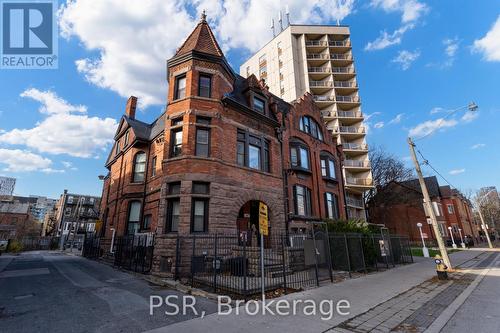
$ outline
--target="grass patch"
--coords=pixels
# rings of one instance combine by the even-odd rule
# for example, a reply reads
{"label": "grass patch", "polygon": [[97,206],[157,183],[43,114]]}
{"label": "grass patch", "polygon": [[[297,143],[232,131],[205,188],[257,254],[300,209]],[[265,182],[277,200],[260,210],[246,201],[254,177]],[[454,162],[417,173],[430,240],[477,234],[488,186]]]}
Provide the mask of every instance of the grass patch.
{"label": "grass patch", "polygon": [[[415,256],[423,257],[423,253],[422,248],[411,248],[412,255]],[[430,257],[434,257],[436,255],[440,254],[440,252],[438,249],[428,248]],[[450,255],[450,253],[461,251],[458,249],[452,249],[448,248],[447,251]]]}

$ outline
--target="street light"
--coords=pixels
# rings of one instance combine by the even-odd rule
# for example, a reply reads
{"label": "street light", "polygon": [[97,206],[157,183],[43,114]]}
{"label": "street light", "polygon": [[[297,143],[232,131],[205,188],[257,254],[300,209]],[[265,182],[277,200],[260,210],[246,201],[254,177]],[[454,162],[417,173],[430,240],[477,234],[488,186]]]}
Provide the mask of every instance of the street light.
{"label": "street light", "polygon": [[417,223],[417,226],[419,229],[420,234],[423,246],[422,248],[423,254],[423,256],[427,258],[429,257],[429,253],[428,249],[425,244],[425,242],[422,231],[422,223],[418,222],[420,223]]}
{"label": "street light", "polygon": [[450,233],[452,241],[452,247],[455,249],[457,249],[457,246],[454,240],[452,229],[452,227],[448,227],[448,229]]}
{"label": "street light", "polygon": [[484,231],[485,232],[488,243],[489,248],[493,248],[489,235],[486,224],[485,224],[483,216],[481,210],[481,206],[483,202],[488,195],[494,191],[495,190],[491,190],[489,191],[483,195],[481,199],[480,200],[478,196],[476,196],[475,201],[479,215],[481,220],[482,228]]}
{"label": "street light", "polygon": [[466,244],[464,242],[461,231],[463,230],[461,228],[457,229],[459,230],[459,233],[461,241],[461,247],[465,249],[466,248]]}

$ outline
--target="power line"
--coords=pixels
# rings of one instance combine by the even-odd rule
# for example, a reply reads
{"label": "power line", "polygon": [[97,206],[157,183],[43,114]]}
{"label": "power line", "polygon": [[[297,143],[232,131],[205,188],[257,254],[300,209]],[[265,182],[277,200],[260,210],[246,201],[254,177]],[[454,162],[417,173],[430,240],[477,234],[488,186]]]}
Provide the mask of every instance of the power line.
{"label": "power line", "polygon": [[423,161],[422,163],[428,166],[439,176],[449,185],[453,188],[457,189],[457,187],[456,187],[443,176],[440,172],[435,169],[423,155],[421,151],[417,149],[417,151],[421,157],[422,157]]}

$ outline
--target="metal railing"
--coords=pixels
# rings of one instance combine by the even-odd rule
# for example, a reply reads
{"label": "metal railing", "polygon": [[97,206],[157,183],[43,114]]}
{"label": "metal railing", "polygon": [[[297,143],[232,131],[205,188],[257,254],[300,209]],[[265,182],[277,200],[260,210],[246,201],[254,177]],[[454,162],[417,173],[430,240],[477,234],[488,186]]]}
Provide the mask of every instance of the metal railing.
{"label": "metal railing", "polygon": [[352,167],[370,167],[370,163],[369,161],[353,160],[344,160],[343,162],[345,166]]}
{"label": "metal railing", "polygon": [[342,41],[330,40],[329,39],[328,44],[331,47],[346,47],[350,46],[350,41],[346,40]]}
{"label": "metal railing", "polygon": [[361,178],[357,178],[347,177],[346,179],[346,183],[349,185],[354,185],[367,186],[371,186],[373,185],[373,181],[371,179]]}
{"label": "metal railing", "polygon": [[309,81],[309,86],[312,87],[333,87],[333,82],[331,81]]}
{"label": "metal railing", "polygon": [[335,113],[337,117],[346,118],[361,118],[363,117],[362,112],[358,111],[336,111]]}
{"label": "metal railing", "polygon": [[352,59],[351,55],[347,54],[330,54],[330,59],[333,60],[352,60]]}
{"label": "metal railing", "polygon": [[328,60],[329,58],[330,57],[326,54],[322,54],[308,53],[307,55],[307,59],[321,59]]}
{"label": "metal railing", "polygon": [[336,127],[336,132],[344,133],[361,134],[365,133],[365,127],[344,126],[343,126],[339,126],[341,127]]}
{"label": "metal railing", "polygon": [[306,47],[307,46],[328,46],[328,44],[326,41],[310,40],[309,40],[305,42]]}
{"label": "metal railing", "polygon": [[347,204],[352,206],[359,207],[364,207],[363,201],[360,199],[355,198],[348,196],[346,196],[346,200]]}
{"label": "metal railing", "polygon": [[335,101],[335,97],[333,96],[327,96],[317,95],[313,95],[313,99],[316,101],[322,102],[323,101],[327,102],[331,101]]}
{"label": "metal railing", "polygon": [[351,150],[368,150],[368,145],[366,144],[348,143],[342,143],[344,149]]}
{"label": "metal railing", "polygon": [[308,70],[311,73],[331,73],[331,69],[326,67],[309,67]]}
{"label": "metal railing", "polygon": [[336,97],[336,101],[339,102],[347,102],[358,103],[359,101],[359,97],[355,96],[356,97],[349,96],[345,96],[337,95]]}
{"label": "metal railing", "polygon": [[331,70],[332,73],[347,73],[345,74],[355,73],[354,68],[350,67],[332,67]]}
{"label": "metal railing", "polygon": [[352,88],[357,87],[357,86],[356,82],[352,81],[334,81],[334,87],[339,88]]}

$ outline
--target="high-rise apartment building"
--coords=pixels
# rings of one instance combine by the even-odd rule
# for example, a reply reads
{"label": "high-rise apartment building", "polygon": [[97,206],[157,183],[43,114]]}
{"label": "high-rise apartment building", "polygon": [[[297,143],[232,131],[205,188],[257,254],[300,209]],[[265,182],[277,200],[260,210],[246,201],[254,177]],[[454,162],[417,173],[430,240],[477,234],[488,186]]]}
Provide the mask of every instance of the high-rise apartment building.
{"label": "high-rise apartment building", "polygon": [[349,26],[303,25],[289,25],[240,67],[240,75],[247,77],[253,74],[260,79],[265,79],[270,91],[286,101],[294,101],[307,92],[311,93],[323,116],[328,128],[333,134],[338,144],[342,144],[345,155],[343,170],[346,192],[347,211],[349,218],[364,218],[363,193],[373,187],[370,163],[368,157],[368,147],[365,140],[366,130],[359,96],[351,44]]}

